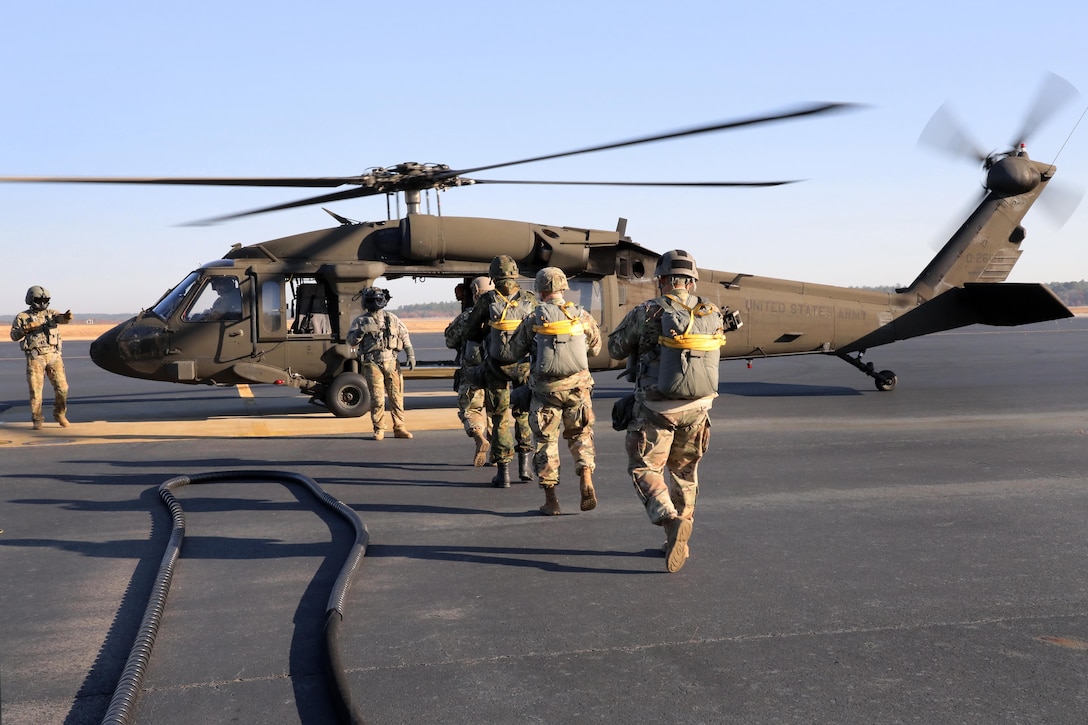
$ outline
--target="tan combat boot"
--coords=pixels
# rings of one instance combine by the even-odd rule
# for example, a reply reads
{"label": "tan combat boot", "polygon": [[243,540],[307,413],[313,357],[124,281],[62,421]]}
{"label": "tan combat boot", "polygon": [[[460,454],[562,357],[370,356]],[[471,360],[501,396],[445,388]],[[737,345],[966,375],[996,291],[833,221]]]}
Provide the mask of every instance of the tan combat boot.
{"label": "tan combat boot", "polygon": [[561,513],[559,504],[555,490],[555,486],[545,486],[544,489],[546,499],[544,504],[539,509],[540,513],[544,515],[555,516]]}
{"label": "tan combat boot", "polygon": [[402,428],[398,429],[394,429],[394,437],[400,439],[411,439],[414,437],[412,433],[406,429]]}
{"label": "tan combat boot", "polygon": [[487,465],[488,461],[488,455],[490,448],[490,444],[486,436],[483,431],[476,431],[472,436],[476,445],[476,449],[473,461],[473,467],[482,467]]}
{"label": "tan combat boot", "polygon": [[594,509],[598,505],[592,480],[592,471],[587,468],[583,468],[580,473],[580,486],[581,500],[580,509],[583,511],[589,511]]}
{"label": "tan combat boot", "polygon": [[688,541],[692,533],[693,523],[691,519],[675,517],[664,522],[667,538],[665,550],[667,572],[676,572],[683,566],[688,557]]}
{"label": "tan combat boot", "polygon": [[69,427],[70,424],[64,412],[54,413],[54,419],[58,422],[61,427]]}
{"label": "tan combat boot", "polygon": [[32,425],[34,430],[41,430],[43,426],[43,420],[40,418],[34,418],[32,421]]}
{"label": "tan combat boot", "polygon": [[380,429],[375,429],[373,433],[373,438],[375,441],[379,441],[383,440],[384,436],[384,430]]}

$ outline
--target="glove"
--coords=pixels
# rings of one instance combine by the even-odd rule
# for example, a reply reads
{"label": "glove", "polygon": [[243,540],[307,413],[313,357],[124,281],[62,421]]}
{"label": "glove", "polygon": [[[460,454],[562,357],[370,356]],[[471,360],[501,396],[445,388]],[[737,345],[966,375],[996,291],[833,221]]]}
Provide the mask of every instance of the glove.
{"label": "glove", "polygon": [[405,349],[407,360],[407,366],[409,370],[414,370],[416,366],[416,360],[413,348],[409,347]]}
{"label": "glove", "polygon": [[67,310],[67,311],[57,316],[57,317],[61,319],[66,323],[70,323],[73,318],[73,314],[71,310]]}

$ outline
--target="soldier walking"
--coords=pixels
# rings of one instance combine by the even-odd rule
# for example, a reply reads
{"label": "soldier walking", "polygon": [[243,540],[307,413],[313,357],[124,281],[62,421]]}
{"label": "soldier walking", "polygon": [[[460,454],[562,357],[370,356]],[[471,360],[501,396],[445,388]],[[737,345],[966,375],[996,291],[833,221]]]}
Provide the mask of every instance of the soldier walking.
{"label": "soldier walking", "polygon": [[470,287],[471,298],[469,304],[446,328],[444,332],[446,346],[457,351],[457,360],[459,367],[455,375],[455,389],[458,394],[458,415],[466,433],[476,444],[473,465],[478,467],[487,466],[490,447],[488,437],[488,427],[483,388],[480,383],[480,367],[483,363],[483,353],[481,343],[470,340],[466,335],[468,320],[472,310],[472,306],[482,293],[493,290],[494,286],[489,277],[481,276],[473,280]]}
{"label": "soldier walking", "polygon": [[347,335],[348,344],[357,348],[363,375],[370,389],[371,399],[371,416],[374,440],[379,441],[385,437],[385,399],[388,394],[394,437],[413,439],[413,434],[405,427],[403,378],[400,372],[398,352],[404,350],[409,371],[414,369],[416,361],[408,331],[401,320],[394,314],[383,309],[390,299],[389,291],[371,286],[362,291],[363,313],[353,320]]}
{"label": "soldier walking", "polygon": [[61,352],[63,343],[57,325],[70,323],[73,316],[71,310],[61,313],[49,308],[50,294],[44,287],[35,284],[26,291],[25,300],[29,308],[16,316],[12,323],[10,334],[11,339],[18,342],[26,357],[26,371],[33,428],[37,431],[43,427],[42,399],[45,377],[49,379],[54,391],[53,418],[63,427],[70,426],[66,414],[69,387],[67,381]]}
{"label": "soldier walking", "polygon": [[637,377],[634,405],[626,436],[629,472],[651,522],[666,529],[666,568],[670,573],[679,570],[688,559],[698,487],[698,465],[708,447],[710,434],[709,411],[717,394],[720,347],[725,343],[723,314],[714,304],[695,295],[698,274],[694,259],[684,250],[673,250],[661,256],[655,270],[659,296],[632,309],[608,338],[609,355],[617,359],[631,357]]}
{"label": "soldier walking", "polygon": [[593,434],[594,416],[591,397],[593,379],[589,369],[589,356],[600,352],[602,343],[599,327],[590,313],[572,302],[565,301],[563,292],[569,288],[567,277],[559,267],[545,267],[535,277],[535,289],[541,301],[521,323],[509,341],[507,358],[519,358],[532,352],[529,384],[532,391],[529,419],[534,441],[533,468],[545,493],[545,502],[539,509],[543,515],[559,515],[561,511],[555,488],[560,481],[559,436],[566,439],[580,483],[580,509],[587,512],[597,506],[592,477],[595,466],[595,452]]}
{"label": "soldier walking", "polygon": [[531,291],[522,290],[518,282],[519,270],[513,258],[507,255],[498,255],[492,261],[488,272],[496,289],[483,293],[477,300],[466,324],[469,339],[484,343],[484,373],[485,403],[491,414],[492,427],[491,456],[498,469],[491,484],[504,489],[510,486],[509,465],[516,448],[519,459],[519,478],[523,481],[531,481],[530,460],[532,436],[528,420],[528,411],[514,410],[510,404],[511,385],[520,386],[528,380],[529,365],[527,357],[513,359],[505,357],[508,340],[520,323],[536,305],[537,299]]}

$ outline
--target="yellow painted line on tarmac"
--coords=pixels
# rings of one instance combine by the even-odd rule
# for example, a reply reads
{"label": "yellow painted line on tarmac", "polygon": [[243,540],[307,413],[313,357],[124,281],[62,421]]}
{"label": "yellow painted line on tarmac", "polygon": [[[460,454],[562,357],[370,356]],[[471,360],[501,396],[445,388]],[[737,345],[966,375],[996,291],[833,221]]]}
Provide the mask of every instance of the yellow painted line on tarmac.
{"label": "yellow painted line on tarmac", "polygon": [[[184,420],[101,421],[81,422],[77,419],[78,409],[69,409],[71,424],[68,428],[62,428],[48,420],[42,430],[34,431],[30,422],[0,424],[0,449],[35,446],[144,442],[174,440],[300,437],[337,435],[367,437],[373,432],[368,414],[357,418],[338,418],[325,411],[284,415],[259,415],[251,414]],[[439,430],[460,430],[462,426],[455,407],[412,409],[406,413],[408,427],[417,434]],[[382,444],[407,445],[412,443],[388,437]]]}

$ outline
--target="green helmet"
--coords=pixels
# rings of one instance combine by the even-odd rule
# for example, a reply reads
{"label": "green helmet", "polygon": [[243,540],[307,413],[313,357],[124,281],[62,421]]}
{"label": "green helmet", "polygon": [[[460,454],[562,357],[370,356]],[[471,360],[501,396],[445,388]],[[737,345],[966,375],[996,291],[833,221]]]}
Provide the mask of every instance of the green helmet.
{"label": "green helmet", "polygon": [[567,277],[561,269],[556,267],[545,267],[538,272],[535,278],[535,288],[538,293],[543,294],[558,292],[569,289]]}
{"label": "green helmet", "polygon": [[660,257],[654,272],[654,276],[659,278],[664,277],[682,275],[698,280],[698,273],[694,258],[684,250],[677,249],[667,252]]}
{"label": "green helmet", "polygon": [[34,285],[27,290],[25,298],[25,302],[33,309],[39,311],[44,310],[47,308],[51,298],[49,291],[40,285]]}
{"label": "green helmet", "polygon": [[498,255],[491,261],[489,269],[489,275],[493,280],[518,278],[519,274],[518,267],[514,259],[508,255]]}

